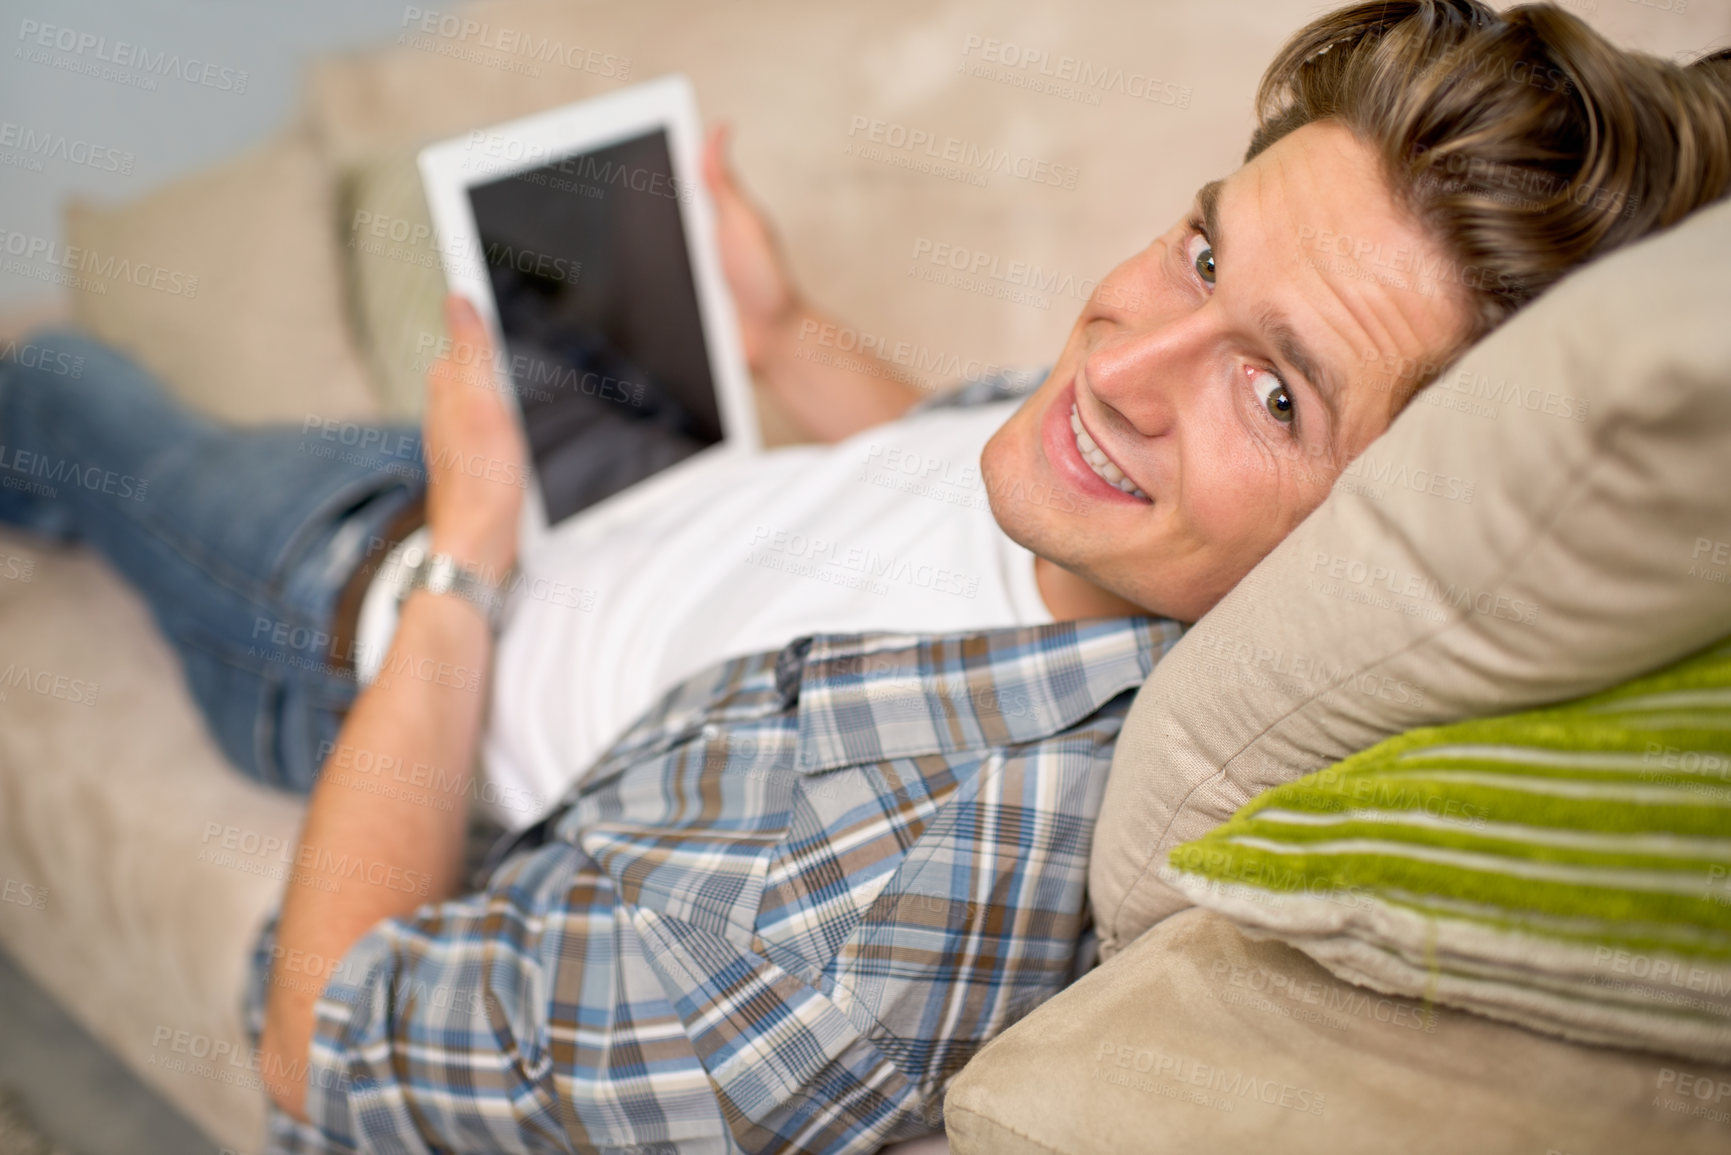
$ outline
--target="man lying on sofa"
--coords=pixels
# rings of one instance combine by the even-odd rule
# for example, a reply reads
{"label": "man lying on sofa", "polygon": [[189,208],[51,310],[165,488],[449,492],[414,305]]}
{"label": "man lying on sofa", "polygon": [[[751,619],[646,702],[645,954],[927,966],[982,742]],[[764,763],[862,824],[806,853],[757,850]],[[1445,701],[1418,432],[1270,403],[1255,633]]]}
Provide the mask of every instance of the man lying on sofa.
{"label": "man lying on sofa", "polygon": [[[69,335],[38,340],[85,356],[78,380],[15,364],[0,370],[0,443],[142,479],[128,494],[83,486],[0,489],[2,519],[100,548],[149,600],[220,743],[243,771],[311,793],[292,884],[255,957],[255,1013],[277,1151],[867,1151],[930,1130],[945,1086],[981,1046],[1087,966],[1084,883],[1091,831],[1123,714],[1160,655],[1325,497],[1340,471],[1449,360],[1575,266],[1676,221],[1726,190],[1727,69],[1709,61],[1685,68],[1619,51],[1557,8],[1494,11],[1471,0],[1415,0],[1348,7],[1298,32],[1266,74],[1245,165],[1201,189],[1188,216],[1106,276],[1046,375],[1010,375],[929,399],[888,373],[821,365],[799,354],[818,318],[791,289],[764,225],[735,188],[712,138],[705,164],[751,365],[820,442],[717,465],[642,517],[566,554],[568,587],[597,590],[592,613],[558,599],[525,599],[496,639],[487,614],[461,597],[422,589],[408,597],[381,676],[367,688],[275,635],[333,634],[369,535],[399,535],[423,491],[396,461],[322,458],[294,429],[224,429],[179,410],[120,356]],[[506,403],[453,358],[431,372],[422,444],[431,548],[486,580],[514,564],[521,489],[469,460],[524,467],[520,432]],[[482,746],[488,766],[569,784],[557,806],[532,816],[478,893],[461,894],[465,817]],[[761,557],[777,537],[895,543],[969,576],[972,593],[829,581]],[[978,465],[990,512],[861,481],[872,445]],[[448,320],[458,348],[486,342],[472,310],[454,301]]]}

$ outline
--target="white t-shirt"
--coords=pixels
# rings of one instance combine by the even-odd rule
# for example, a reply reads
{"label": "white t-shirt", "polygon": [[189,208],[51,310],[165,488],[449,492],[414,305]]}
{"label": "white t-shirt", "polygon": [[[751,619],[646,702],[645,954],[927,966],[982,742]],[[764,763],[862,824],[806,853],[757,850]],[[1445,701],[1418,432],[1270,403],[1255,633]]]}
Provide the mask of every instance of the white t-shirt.
{"label": "white t-shirt", "polygon": [[598,520],[577,516],[562,523],[528,565],[497,646],[490,715],[484,736],[481,802],[504,826],[520,829],[542,816],[608,746],[674,684],[724,658],[779,648],[802,633],[880,630],[931,633],[1052,622],[1035,581],[1034,555],[1005,536],[990,511],[978,465],[984,444],[1021,402],[1015,399],[962,408],[934,409],[873,428],[834,445],[786,447],[755,455],[720,454],[644,482]]}

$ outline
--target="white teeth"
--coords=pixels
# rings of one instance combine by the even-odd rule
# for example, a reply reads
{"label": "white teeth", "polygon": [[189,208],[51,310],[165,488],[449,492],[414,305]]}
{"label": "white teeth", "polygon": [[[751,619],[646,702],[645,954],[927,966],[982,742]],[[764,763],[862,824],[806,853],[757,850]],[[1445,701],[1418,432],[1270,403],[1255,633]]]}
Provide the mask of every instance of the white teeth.
{"label": "white teeth", "polygon": [[1125,476],[1092,439],[1081,424],[1076,404],[1073,402],[1070,411],[1070,423],[1080,454],[1095,473],[1121,491],[1144,500],[1151,500],[1145,493],[1128,480]]}

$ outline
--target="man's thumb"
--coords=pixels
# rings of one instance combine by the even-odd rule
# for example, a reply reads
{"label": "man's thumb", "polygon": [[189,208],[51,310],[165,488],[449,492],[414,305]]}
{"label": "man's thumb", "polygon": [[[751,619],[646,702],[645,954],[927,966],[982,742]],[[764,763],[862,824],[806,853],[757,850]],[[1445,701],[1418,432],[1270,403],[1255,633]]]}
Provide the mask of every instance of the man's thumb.
{"label": "man's thumb", "polygon": [[716,127],[710,139],[710,145],[704,168],[711,189],[719,195],[737,199],[740,195],[735,182],[729,155],[732,128],[724,122]]}
{"label": "man's thumb", "polygon": [[461,334],[469,337],[482,324],[473,303],[456,293],[448,293],[445,303],[445,316],[447,326],[454,338]]}

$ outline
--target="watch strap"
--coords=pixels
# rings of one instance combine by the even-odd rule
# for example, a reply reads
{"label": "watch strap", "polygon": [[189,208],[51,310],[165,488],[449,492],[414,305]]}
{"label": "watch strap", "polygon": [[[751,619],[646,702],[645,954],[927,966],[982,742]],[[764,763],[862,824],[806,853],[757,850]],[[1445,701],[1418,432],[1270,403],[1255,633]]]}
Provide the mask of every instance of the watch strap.
{"label": "watch strap", "polygon": [[503,583],[497,585],[487,580],[479,569],[459,562],[449,554],[424,552],[413,547],[403,559],[407,570],[398,601],[406,600],[414,590],[423,589],[433,593],[458,597],[469,602],[482,611],[492,632],[498,632],[505,605],[504,586],[508,585],[515,568],[507,574]]}

